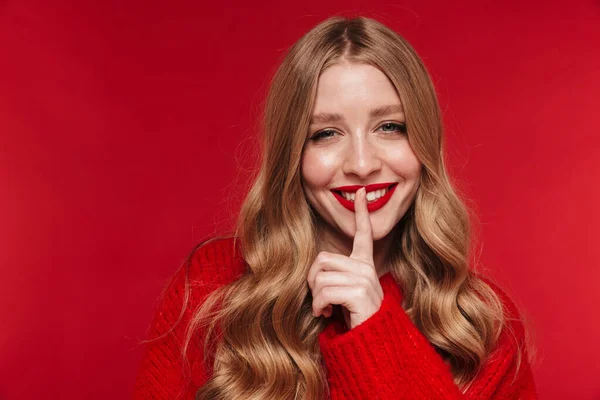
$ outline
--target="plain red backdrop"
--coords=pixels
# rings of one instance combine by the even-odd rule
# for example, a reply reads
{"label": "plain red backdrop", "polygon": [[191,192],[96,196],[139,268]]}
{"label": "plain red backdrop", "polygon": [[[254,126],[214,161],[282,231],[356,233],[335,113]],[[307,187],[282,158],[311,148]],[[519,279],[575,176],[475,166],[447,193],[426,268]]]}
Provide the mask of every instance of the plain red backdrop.
{"label": "plain red backdrop", "polygon": [[600,254],[595,229],[599,224],[599,177],[600,9],[599,2],[526,2],[371,1],[211,4],[199,2],[83,1],[57,2],[33,1],[0,1],[0,226],[0,399],[125,399],[130,396],[142,350],[137,341],[144,338],[160,289],[197,241],[228,225],[242,197],[253,158],[255,127],[269,79],[285,50],[316,23],[334,14],[374,16],[406,37],[420,53],[433,76],[444,112],[450,170],[477,205],[482,225],[483,263],[527,314],[538,350],[534,370],[541,399],[600,399],[600,323],[597,310]]}

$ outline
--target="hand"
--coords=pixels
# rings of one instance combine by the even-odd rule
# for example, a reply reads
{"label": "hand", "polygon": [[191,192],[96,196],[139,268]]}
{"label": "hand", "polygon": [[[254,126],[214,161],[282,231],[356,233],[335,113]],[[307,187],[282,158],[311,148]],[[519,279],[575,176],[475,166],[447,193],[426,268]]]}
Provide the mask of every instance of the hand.
{"label": "hand", "polygon": [[323,251],[319,253],[309,270],[307,280],[313,296],[312,308],[315,318],[323,314],[326,318],[331,317],[333,304],[341,305],[347,327],[352,329],[366,320],[379,310],[383,297],[383,292],[373,260],[373,246],[372,229],[367,208],[366,189],[362,188],[356,192],[355,203],[355,211],[356,229],[352,252],[349,257],[342,255]]}

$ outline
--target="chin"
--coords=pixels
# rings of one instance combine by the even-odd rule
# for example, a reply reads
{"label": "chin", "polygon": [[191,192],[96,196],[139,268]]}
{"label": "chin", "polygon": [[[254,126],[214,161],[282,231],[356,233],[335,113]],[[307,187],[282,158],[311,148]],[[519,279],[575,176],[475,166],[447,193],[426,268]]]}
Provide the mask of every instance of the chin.
{"label": "chin", "polygon": [[386,214],[375,216],[371,216],[372,235],[374,241],[382,239],[389,235],[393,230],[396,224],[394,221],[396,216],[389,213]]}
{"label": "chin", "polygon": [[390,229],[373,229],[372,232],[373,240],[376,241],[380,240],[386,237],[391,233],[392,233],[393,227],[388,228]]}
{"label": "chin", "polygon": [[387,230],[389,231],[373,231],[373,241],[377,241],[382,239],[388,236],[391,232],[391,230]]}

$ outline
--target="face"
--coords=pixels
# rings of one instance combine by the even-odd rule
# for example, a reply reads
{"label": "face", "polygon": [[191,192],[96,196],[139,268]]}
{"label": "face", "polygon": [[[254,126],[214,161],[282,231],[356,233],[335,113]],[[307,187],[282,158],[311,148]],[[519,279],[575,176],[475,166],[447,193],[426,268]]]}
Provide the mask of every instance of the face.
{"label": "face", "polygon": [[310,203],[324,222],[324,235],[327,240],[336,242],[341,247],[348,247],[355,234],[355,217],[353,209],[354,191],[363,186],[367,186],[368,203],[374,241],[387,237],[409,208],[415,197],[421,172],[421,164],[410,146],[405,129],[405,117],[400,99],[394,87],[387,77],[378,68],[364,64],[343,62],[331,66],[323,71],[318,81],[316,99],[306,143],[303,149],[301,171],[303,188]]}

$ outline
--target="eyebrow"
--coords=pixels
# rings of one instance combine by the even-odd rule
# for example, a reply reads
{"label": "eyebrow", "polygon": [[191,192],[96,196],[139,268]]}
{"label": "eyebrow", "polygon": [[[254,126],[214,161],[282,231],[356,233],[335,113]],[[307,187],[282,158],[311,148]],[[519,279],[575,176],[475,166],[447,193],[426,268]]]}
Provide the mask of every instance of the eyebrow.
{"label": "eyebrow", "polygon": [[[400,104],[393,105],[387,105],[375,108],[370,110],[369,115],[372,118],[377,117],[381,117],[396,113],[403,113],[403,106]],[[324,112],[316,114],[311,117],[310,124],[324,124],[338,121],[343,120],[342,115],[337,113],[326,113]]]}

